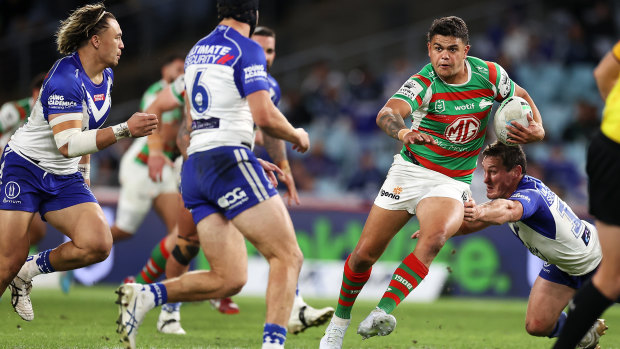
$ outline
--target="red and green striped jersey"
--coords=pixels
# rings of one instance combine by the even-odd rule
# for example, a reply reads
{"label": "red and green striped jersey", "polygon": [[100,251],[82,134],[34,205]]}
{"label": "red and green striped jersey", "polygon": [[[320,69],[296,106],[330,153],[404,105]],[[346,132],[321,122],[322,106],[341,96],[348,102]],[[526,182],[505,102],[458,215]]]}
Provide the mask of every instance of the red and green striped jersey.
{"label": "red and green striped jersey", "polygon": [[410,145],[401,149],[401,154],[405,160],[412,162],[405,154],[407,148],[422,166],[470,184],[484,140],[490,112],[494,101],[500,102],[514,94],[515,85],[503,68],[494,62],[489,62],[473,57],[467,57],[465,63],[468,74],[467,82],[462,84],[447,84],[438,77],[430,63],[419,72],[408,79],[392,98],[404,100],[411,106],[412,129],[430,135],[437,141],[437,145]]}
{"label": "red and green striped jersey", "polygon": [[[145,111],[148,107],[155,99],[158,93],[169,85],[164,80],[160,80],[149,87],[143,95],[140,106],[140,111]],[[182,116],[182,108],[180,107],[173,110],[162,113],[161,119],[163,123],[168,123],[180,121]],[[180,153],[176,146],[176,141],[172,144],[168,144],[168,142],[164,142],[164,147],[163,151],[166,156],[172,160],[180,154]],[[148,146],[146,143],[137,155],[135,161],[139,163],[146,164],[148,160],[149,150]],[[184,84],[182,79],[180,83]]]}
{"label": "red and green striped jersey", "polygon": [[26,122],[30,114],[35,101],[30,96],[22,99],[4,103],[0,108],[0,147],[3,149],[8,142],[13,133]]}

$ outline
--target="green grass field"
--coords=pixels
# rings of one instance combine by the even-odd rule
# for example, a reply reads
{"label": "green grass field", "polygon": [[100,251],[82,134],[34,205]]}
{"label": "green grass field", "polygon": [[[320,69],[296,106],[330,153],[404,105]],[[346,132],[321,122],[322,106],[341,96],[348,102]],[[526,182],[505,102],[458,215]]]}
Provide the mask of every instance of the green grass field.
{"label": "green grass field", "polygon": [[[505,300],[445,298],[431,304],[403,303],[394,313],[398,321],[395,331],[387,337],[376,337],[363,341],[355,332],[358,324],[377,302],[358,301],[353,313],[353,321],[345,339],[345,348],[499,348],[551,348],[553,340],[528,336],[524,329],[526,300]],[[77,285],[66,295],[57,290],[33,289],[32,300],[36,318],[30,323],[21,320],[11,307],[8,292],[0,299],[0,348],[119,348],[115,322],[118,313],[112,286],[81,287]],[[224,315],[212,310],[208,302],[184,304],[182,308],[182,324],[187,332],[186,336],[165,335],[157,332],[155,326],[159,309],[151,310],[140,328],[137,341],[139,348],[259,348],[264,318],[264,304],[261,298],[235,297],[242,311],[237,315]],[[610,329],[601,341],[601,348],[620,348],[620,307],[614,306],[605,315]],[[317,348],[324,328],[310,329],[298,335],[289,335],[286,348]],[[308,300],[314,307],[334,305],[335,301]]]}

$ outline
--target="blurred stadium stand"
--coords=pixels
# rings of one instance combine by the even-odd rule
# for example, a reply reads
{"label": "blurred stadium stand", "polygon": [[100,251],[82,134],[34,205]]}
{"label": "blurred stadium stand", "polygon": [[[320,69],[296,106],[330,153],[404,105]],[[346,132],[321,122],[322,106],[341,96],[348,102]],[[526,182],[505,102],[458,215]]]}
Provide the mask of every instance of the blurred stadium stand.
{"label": "blurred stadium stand", "polygon": [[[283,98],[280,107],[295,125],[307,127],[314,143],[312,152],[302,155],[289,151],[297,184],[303,195],[328,199],[340,199],[344,196],[372,201],[398,147],[398,143],[385,136],[373,123],[377,111],[405,80],[427,63],[425,34],[433,18],[453,14],[464,18],[470,27],[471,55],[500,63],[517,83],[527,89],[541,111],[547,133],[545,143],[525,146],[533,173],[561,191],[580,215],[585,215],[585,151],[590,130],[600,118],[602,104],[592,76],[592,68],[619,37],[620,5],[617,1],[558,1],[443,1],[439,7],[432,2],[353,0],[330,1],[326,0],[265,0],[261,2],[260,23],[274,28],[277,33],[277,57],[272,72],[282,86]],[[160,62],[170,53],[184,52],[216,24],[215,0],[111,0],[104,3],[120,22],[126,47],[119,65],[115,70],[114,106],[108,123],[116,123],[137,111],[141,95],[150,84],[158,79]],[[0,103],[26,96],[31,76],[48,69],[59,56],[55,51],[54,34],[59,21],[84,1],[0,0]],[[93,186],[116,186],[119,159],[127,145],[126,141],[93,156]],[[484,187],[474,183],[475,198],[484,200]],[[575,169],[576,176],[555,176],[566,169]]]}

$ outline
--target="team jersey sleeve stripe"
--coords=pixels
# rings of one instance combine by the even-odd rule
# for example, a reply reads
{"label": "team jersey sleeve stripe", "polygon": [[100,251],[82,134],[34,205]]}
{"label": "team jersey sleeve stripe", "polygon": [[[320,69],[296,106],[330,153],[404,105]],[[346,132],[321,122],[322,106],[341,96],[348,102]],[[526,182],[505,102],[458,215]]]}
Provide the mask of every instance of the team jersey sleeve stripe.
{"label": "team jersey sleeve stripe", "polygon": [[423,83],[427,88],[430,87],[431,83],[430,79],[427,78],[419,74],[416,74],[411,77],[415,79],[416,79]]}
{"label": "team jersey sleeve stripe", "polygon": [[497,85],[498,84],[497,77],[497,70],[495,64],[491,62],[484,62],[486,63],[489,70],[489,80],[493,85]]}

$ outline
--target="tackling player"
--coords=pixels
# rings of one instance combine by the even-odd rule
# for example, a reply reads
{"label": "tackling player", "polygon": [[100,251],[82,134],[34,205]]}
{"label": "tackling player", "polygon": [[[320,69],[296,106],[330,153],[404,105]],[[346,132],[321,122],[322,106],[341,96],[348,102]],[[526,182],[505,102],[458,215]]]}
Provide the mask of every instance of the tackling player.
{"label": "tackling player", "polygon": [[[530,292],[526,316],[525,326],[528,333],[535,336],[557,337],[564,326],[567,315],[563,310],[580,287],[593,276],[602,259],[601,249],[596,228],[588,222],[579,219],[568,205],[539,180],[526,174],[526,158],[520,146],[510,146],[497,142],[486,147],[482,153],[483,159],[484,181],[487,191],[487,197],[493,200],[476,206],[472,200],[465,203],[464,221],[457,234],[466,234],[481,230],[489,226],[507,223],[514,234],[531,252],[545,262]],[[592,324],[587,334],[579,344],[578,348],[595,348],[601,336],[607,328],[600,318]]]}
{"label": "tackling player", "polygon": [[258,0],[217,0],[219,25],[191,49],[185,61],[186,104],[192,118],[188,160],[183,164],[182,181],[182,192],[185,205],[191,210],[202,248],[212,269],[184,274],[180,277],[149,285],[125,284],[118,289],[120,309],[118,332],[126,346],[133,348],[138,327],[149,309],[168,302],[191,301],[230,296],[239,292],[247,280],[247,254],[244,238],[248,239],[267,260],[270,268],[266,299],[267,306],[263,333],[262,348],[283,348],[286,337],[286,326],[292,308],[297,280],[303,257],[297,243],[292,223],[282,200],[262,169],[275,170],[276,166],[259,162],[250,150],[254,141],[254,123],[269,135],[292,142],[295,150],[305,152],[309,147],[308,134],[302,129],[293,128],[270,100],[265,56],[258,44],[249,39],[257,23]]}
{"label": "tackling player", "polygon": [[[337,309],[320,343],[320,348],[341,348],[344,336],[351,320],[351,310],[359,293],[369,278],[374,264],[392,239],[415,213],[420,223],[420,237],[412,253],[407,256],[396,270],[385,293],[374,310],[359,324],[357,332],[365,339],[377,335],[386,336],[396,327],[396,319],[391,313],[397,306],[426,276],[430,265],[448,238],[454,235],[461,224],[464,210],[463,204],[470,195],[469,186],[485,136],[490,112],[494,101],[500,102],[513,94],[525,98],[532,107],[534,117],[527,128],[517,125],[511,128],[510,138],[521,144],[541,140],[544,136],[541,117],[534,103],[525,90],[515,84],[498,64],[468,56],[469,47],[467,26],[461,18],[452,16],[435,19],[427,34],[427,45],[430,62],[418,73],[409,78],[379,112],[376,120],[379,127],[391,137],[404,143],[400,154],[396,154],[390,170],[370,212],[357,245],[346,261]],[[404,118],[413,118],[411,130],[405,126]]]}
{"label": "tackling player", "polygon": [[[115,16],[100,3],[78,8],[61,24],[57,33],[57,48],[60,53],[66,55],[53,65],[44,81],[41,92],[27,123],[16,131],[3,152],[0,169],[0,294],[9,286],[15,311],[26,321],[34,319],[30,296],[32,278],[40,274],[76,269],[107,259],[112,243],[111,233],[102,210],[89,187],[89,155],[107,147],[126,137],[140,137],[150,134],[157,126],[157,116],[140,113],[133,114],[128,121],[105,129],[99,129],[110,113],[113,76],[112,67],[117,66],[123,47],[122,32]],[[37,210],[46,221],[71,239],[54,249],[50,249],[28,257],[28,226]]]}

